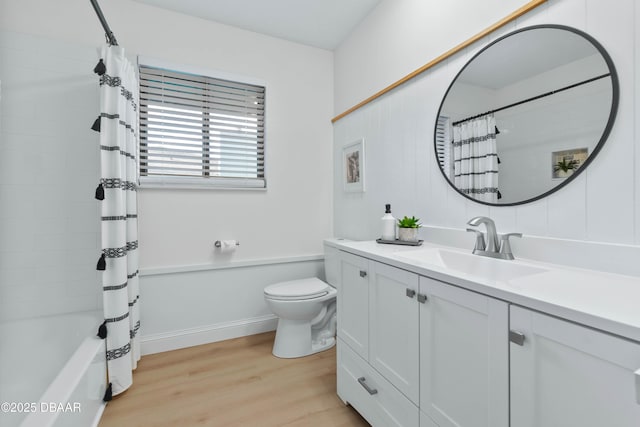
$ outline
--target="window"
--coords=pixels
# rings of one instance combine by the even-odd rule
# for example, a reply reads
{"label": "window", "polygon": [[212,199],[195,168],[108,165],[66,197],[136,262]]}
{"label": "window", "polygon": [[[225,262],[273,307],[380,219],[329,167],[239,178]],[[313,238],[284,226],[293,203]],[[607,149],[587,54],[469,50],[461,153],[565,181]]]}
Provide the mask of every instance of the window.
{"label": "window", "polygon": [[439,165],[447,177],[453,177],[453,166],[451,161],[452,155],[451,145],[452,143],[450,135],[450,121],[449,117],[443,116],[439,116],[436,125],[436,131],[435,142],[437,158]]}
{"label": "window", "polygon": [[236,188],[240,187],[265,188],[264,124],[265,120],[265,86],[181,72],[141,64],[139,68],[140,80],[140,142],[139,165],[141,185],[195,186]]}

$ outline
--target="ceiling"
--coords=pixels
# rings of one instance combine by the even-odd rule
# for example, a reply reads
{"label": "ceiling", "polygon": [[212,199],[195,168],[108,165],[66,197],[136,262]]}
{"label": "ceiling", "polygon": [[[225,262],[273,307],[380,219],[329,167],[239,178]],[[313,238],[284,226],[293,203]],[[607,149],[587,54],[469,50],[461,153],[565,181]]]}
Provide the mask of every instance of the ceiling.
{"label": "ceiling", "polygon": [[210,0],[136,0],[136,1],[154,6],[271,36],[328,50],[334,50],[381,0]]}

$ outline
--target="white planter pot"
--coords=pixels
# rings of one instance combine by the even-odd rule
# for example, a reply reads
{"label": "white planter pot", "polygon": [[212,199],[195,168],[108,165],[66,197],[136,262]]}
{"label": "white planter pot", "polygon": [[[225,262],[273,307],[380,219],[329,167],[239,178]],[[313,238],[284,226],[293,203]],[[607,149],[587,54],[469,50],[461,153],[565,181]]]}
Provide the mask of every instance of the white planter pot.
{"label": "white planter pot", "polygon": [[417,242],[418,240],[418,228],[398,228],[398,236],[399,240],[407,241],[412,242]]}

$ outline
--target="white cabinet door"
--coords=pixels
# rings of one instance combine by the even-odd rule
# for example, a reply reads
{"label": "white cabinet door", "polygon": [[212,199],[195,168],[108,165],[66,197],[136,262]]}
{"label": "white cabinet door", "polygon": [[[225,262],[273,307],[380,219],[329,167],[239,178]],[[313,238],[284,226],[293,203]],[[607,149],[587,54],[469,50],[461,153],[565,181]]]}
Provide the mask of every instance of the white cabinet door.
{"label": "white cabinet door", "polygon": [[[508,335],[508,303],[424,277],[420,277],[420,314],[420,408],[438,427],[507,427],[509,422]],[[540,423],[539,427],[547,426]]]}
{"label": "white cabinet door", "polygon": [[511,427],[561,426],[566,427],[640,427],[640,344],[516,306],[510,306],[510,328],[514,333],[514,339],[525,337],[520,345],[514,342],[510,342]]}
{"label": "white cabinet door", "polygon": [[417,405],[419,394],[419,305],[416,300],[419,283],[419,276],[413,273],[372,261],[370,271],[370,286],[369,303],[370,325],[369,336],[370,340],[369,357],[369,363],[401,392]]}
{"label": "white cabinet door", "polygon": [[369,276],[368,267],[369,263],[367,259],[349,253],[341,252],[340,257],[340,276],[337,300],[337,335],[359,355],[368,361],[369,337]]}

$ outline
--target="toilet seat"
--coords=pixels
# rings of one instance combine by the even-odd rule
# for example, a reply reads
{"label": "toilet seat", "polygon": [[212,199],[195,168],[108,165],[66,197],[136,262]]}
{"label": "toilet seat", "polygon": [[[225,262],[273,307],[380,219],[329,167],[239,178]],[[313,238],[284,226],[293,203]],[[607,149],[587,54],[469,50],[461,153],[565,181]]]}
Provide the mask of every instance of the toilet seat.
{"label": "toilet seat", "polygon": [[280,300],[297,300],[318,298],[327,295],[329,292],[329,285],[317,278],[307,278],[291,281],[283,282],[267,286],[264,290],[264,294],[268,298]]}

